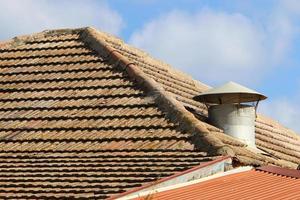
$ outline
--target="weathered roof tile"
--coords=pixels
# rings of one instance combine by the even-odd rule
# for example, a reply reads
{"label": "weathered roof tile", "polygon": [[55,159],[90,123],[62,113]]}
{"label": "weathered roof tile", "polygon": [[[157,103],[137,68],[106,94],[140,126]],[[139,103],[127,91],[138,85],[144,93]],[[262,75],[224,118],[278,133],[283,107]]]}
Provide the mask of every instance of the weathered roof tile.
{"label": "weathered roof tile", "polygon": [[[243,164],[259,165],[269,163],[294,167],[298,161],[298,137],[280,126],[259,117],[257,121],[257,138],[258,146],[265,150],[270,156],[261,155],[248,149],[242,144],[216,128],[196,118],[187,109],[191,108],[206,117],[206,107],[193,100],[193,96],[209,87],[201,83],[140,51],[125,44],[120,40],[107,34],[88,28],[83,29],[47,31],[29,36],[19,37],[8,42],[0,44],[0,176],[3,184],[0,184],[0,195],[15,198],[59,198],[64,197],[107,198],[113,194],[120,193],[147,182],[156,180],[216,158],[218,154],[232,154]],[[272,144],[264,139],[274,133]],[[281,148],[288,143],[286,150]]]}

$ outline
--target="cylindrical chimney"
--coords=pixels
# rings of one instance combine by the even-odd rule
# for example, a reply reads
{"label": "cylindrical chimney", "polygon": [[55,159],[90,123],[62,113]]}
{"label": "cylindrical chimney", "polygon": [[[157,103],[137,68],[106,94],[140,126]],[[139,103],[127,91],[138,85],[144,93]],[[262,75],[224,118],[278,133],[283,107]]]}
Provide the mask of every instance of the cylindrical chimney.
{"label": "cylindrical chimney", "polygon": [[[259,101],[267,98],[264,95],[233,82],[230,82],[222,86],[208,91],[203,93],[198,96],[194,97],[195,100],[202,102],[206,104],[208,108],[208,112],[209,122],[213,125],[223,130],[225,134],[229,135],[235,138],[248,145],[249,147],[256,148],[255,141],[255,127],[256,109]],[[256,102],[255,105],[246,104],[250,102]]]}

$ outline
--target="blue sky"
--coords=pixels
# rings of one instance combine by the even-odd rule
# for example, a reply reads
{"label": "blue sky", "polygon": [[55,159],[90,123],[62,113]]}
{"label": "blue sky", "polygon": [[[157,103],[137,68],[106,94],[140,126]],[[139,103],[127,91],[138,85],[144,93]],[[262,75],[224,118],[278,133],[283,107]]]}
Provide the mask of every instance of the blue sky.
{"label": "blue sky", "polygon": [[19,0],[0,0],[0,22],[1,26],[0,39],[4,40],[18,35],[39,32],[46,29],[73,27],[92,26],[118,36],[127,42],[148,52],[152,55],[191,75],[195,78],[212,86],[218,85],[230,80],[235,81],[262,92],[268,96],[268,100],[261,104],[260,111],[278,120],[287,126],[299,131],[300,116],[299,112],[300,92],[300,33],[300,1],[294,0],[243,0],[163,0],[112,0],[108,1],[102,0]]}

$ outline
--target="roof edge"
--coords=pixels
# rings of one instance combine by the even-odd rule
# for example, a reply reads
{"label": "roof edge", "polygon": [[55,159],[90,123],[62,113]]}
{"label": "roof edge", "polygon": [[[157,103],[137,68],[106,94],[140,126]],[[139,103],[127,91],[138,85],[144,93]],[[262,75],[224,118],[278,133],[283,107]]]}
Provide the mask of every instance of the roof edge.
{"label": "roof edge", "polygon": [[157,83],[152,79],[146,76],[142,70],[123,56],[119,52],[108,45],[106,43],[101,37],[98,33],[96,29],[89,27],[83,31],[81,38],[91,48],[97,52],[101,55],[107,57],[109,61],[125,70],[131,79],[135,80],[146,92],[151,94],[160,109],[164,110],[169,118],[179,124],[183,129],[193,133],[193,137],[192,139],[194,144],[197,148],[201,149],[201,147],[209,147],[208,149],[209,153],[223,155],[227,155],[234,156],[234,150],[227,145],[226,145],[219,139],[212,134],[206,127],[204,123],[196,119],[194,115],[189,112],[174,98],[170,95]]}

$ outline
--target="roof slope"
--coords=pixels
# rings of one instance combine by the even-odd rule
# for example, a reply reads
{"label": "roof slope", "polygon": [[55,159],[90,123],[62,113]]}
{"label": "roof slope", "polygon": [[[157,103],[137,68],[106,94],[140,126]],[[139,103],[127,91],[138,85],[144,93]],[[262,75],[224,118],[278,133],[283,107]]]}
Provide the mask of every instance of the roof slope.
{"label": "roof slope", "polygon": [[257,118],[257,145],[268,152],[269,156],[262,155],[245,148],[245,145],[226,135],[220,130],[205,123],[206,107],[191,98],[209,87],[194,80],[188,76],[178,72],[159,61],[153,59],[146,54],[125,44],[121,40],[90,28],[83,29],[46,31],[38,34],[16,38],[10,41],[0,44],[0,109],[0,177],[3,184],[0,184],[0,196],[41,198],[42,197],[100,197],[104,198],[140,185],[191,167],[212,159],[221,154],[235,156],[241,164],[261,165],[270,163],[282,166],[295,167],[299,161],[299,136],[272,122],[261,117]]}
{"label": "roof slope", "polygon": [[270,170],[268,166],[263,168],[255,169],[228,175],[185,186],[174,189],[164,191],[150,194],[146,197],[136,198],[139,199],[174,199],[172,200],[181,199],[187,199],[185,200],[194,199],[260,199],[258,200],[267,199],[300,199],[300,194],[298,190],[300,182],[300,172],[297,170],[288,170],[277,167]]}
{"label": "roof slope", "polygon": [[50,31],[21,38],[17,38],[10,42],[2,44],[0,48],[0,178],[0,198],[83,198],[107,198],[113,194],[117,194],[151,181],[171,175],[217,157],[206,156],[205,152],[198,151],[190,141],[191,135],[180,129],[176,123],[171,122],[157,106],[152,98],[143,91],[136,82],[132,81],[124,71],[110,63],[108,59],[93,52],[82,40],[81,35],[83,30]]}

